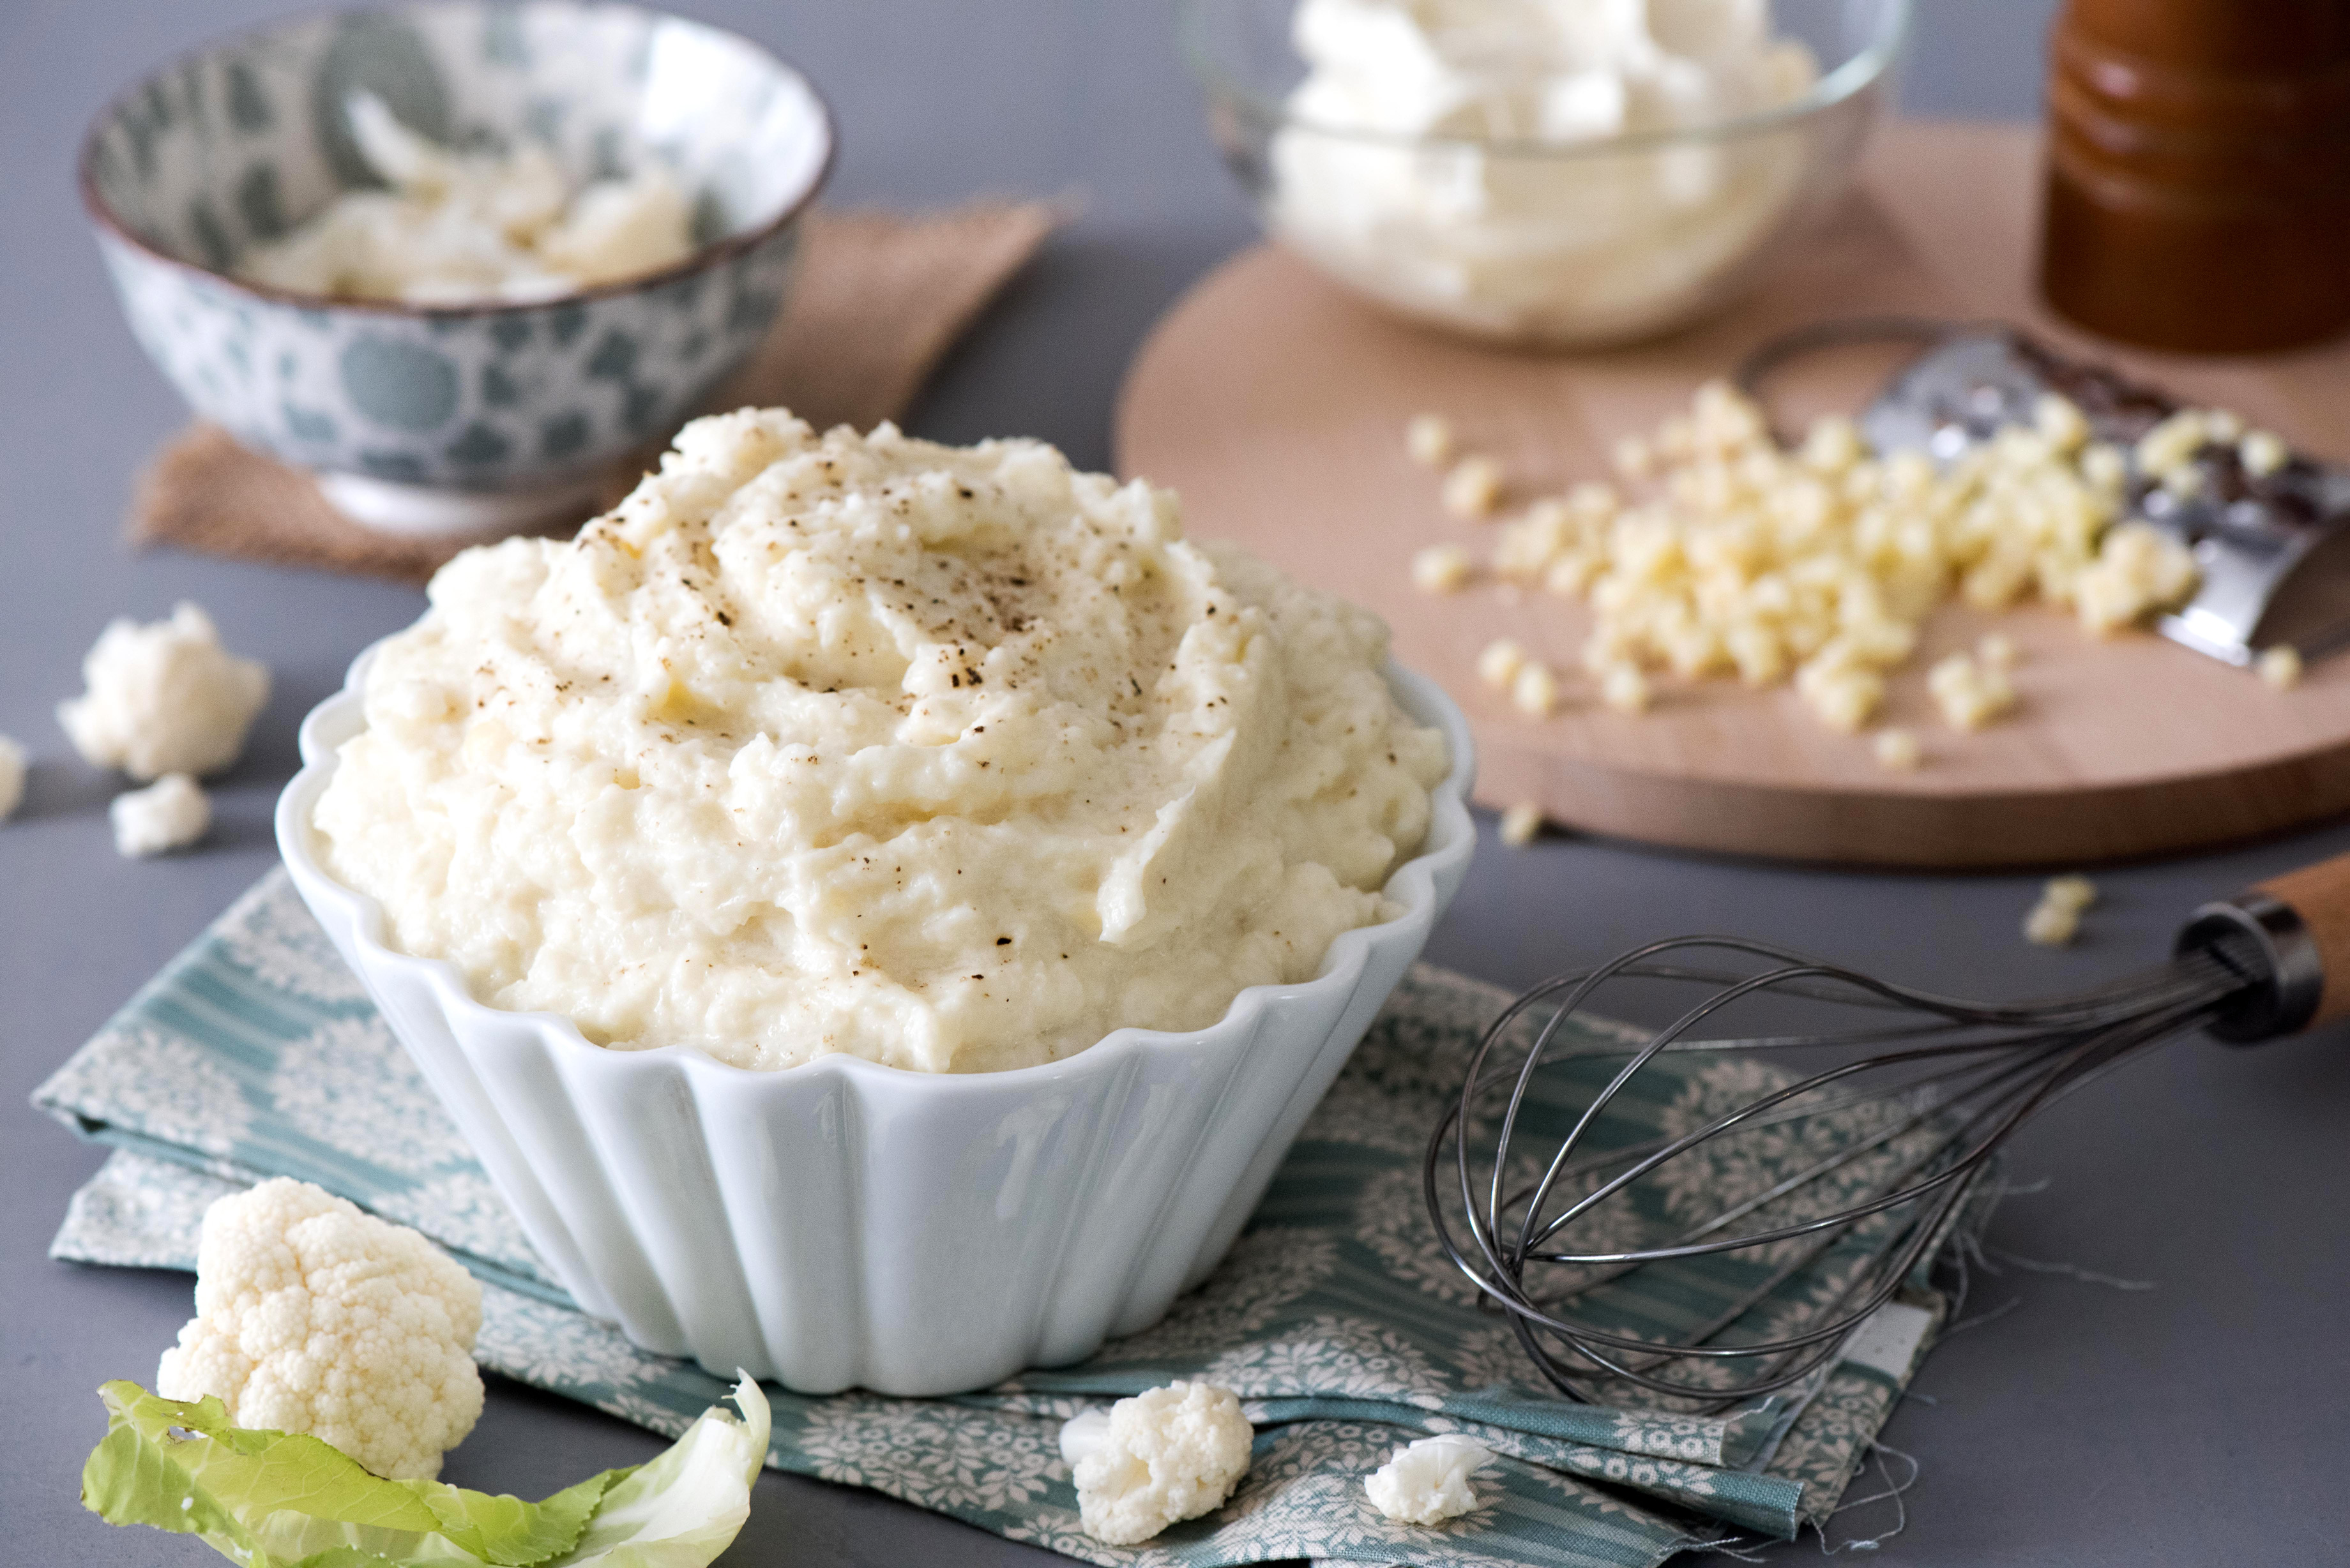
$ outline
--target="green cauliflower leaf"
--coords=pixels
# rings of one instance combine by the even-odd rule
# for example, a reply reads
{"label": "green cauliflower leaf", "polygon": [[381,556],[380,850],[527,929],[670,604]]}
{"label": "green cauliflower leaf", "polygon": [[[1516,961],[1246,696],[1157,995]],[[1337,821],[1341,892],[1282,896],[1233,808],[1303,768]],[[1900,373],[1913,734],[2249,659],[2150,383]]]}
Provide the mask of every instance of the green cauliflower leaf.
{"label": "green cauliflower leaf", "polygon": [[99,1392],[109,1412],[109,1429],[84,1466],[84,1505],[114,1524],[140,1524],[197,1536],[244,1568],[703,1568],[732,1542],[748,1514],[750,1489],[765,1459],[770,1429],[769,1406],[755,1382],[745,1376],[732,1394],[742,1417],[716,1407],[703,1413],[670,1449],[642,1466],[608,1470],[535,1503],[424,1480],[380,1479],[315,1436],[234,1428],[220,1400],[169,1401],[129,1381],[109,1382]]}

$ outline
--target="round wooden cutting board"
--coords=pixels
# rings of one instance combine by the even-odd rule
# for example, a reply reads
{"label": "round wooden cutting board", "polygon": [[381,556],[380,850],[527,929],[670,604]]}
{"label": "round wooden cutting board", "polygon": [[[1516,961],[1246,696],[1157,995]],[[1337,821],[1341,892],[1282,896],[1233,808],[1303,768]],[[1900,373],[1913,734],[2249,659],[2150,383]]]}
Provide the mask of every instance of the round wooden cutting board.
{"label": "round wooden cutting board", "polygon": [[[2249,674],[2145,634],[2092,641],[2065,617],[2032,608],[1996,618],[2022,650],[2014,715],[1972,735],[1942,725],[1923,687],[1926,664],[1977,638],[1991,621],[1952,606],[1930,621],[1918,657],[1894,677],[1881,722],[1908,727],[1924,742],[1925,764],[1906,774],[1879,767],[1866,741],[1825,730],[1786,688],[1751,692],[1734,681],[1659,682],[1652,711],[1631,717],[1602,708],[1575,659],[1589,620],[1581,604],[1487,582],[1440,597],[1412,588],[1408,562],[1423,545],[1453,539],[1485,559],[1496,524],[1453,520],[1438,504],[1439,476],[1407,460],[1402,431],[1416,413],[1445,413],[1468,446],[1503,459],[1517,501],[1607,472],[1604,455],[1618,434],[1647,431],[1755,343],[1797,322],[1887,310],[1981,316],[1981,303],[1925,266],[1889,203],[1862,199],[1795,265],[1730,317],[1653,347],[1578,358],[1517,355],[1460,343],[1378,316],[1279,250],[1252,249],[1204,280],[1157,327],[1132,368],[1118,416],[1119,469],[1180,491],[1190,533],[1238,542],[1303,580],[1379,610],[1394,628],[1396,657],[1440,681],[1470,713],[1481,745],[1479,798],[1493,806],[1532,801],[1564,826],[1671,846],[1816,861],[1947,867],[2082,864],[2187,848],[2278,830],[2350,808],[2350,657],[2313,666],[2301,687],[2277,694]],[[2224,401],[2321,454],[2350,446],[2339,430],[2313,430],[2308,408],[2350,421],[2350,367],[2303,358],[2271,387],[2242,365],[2123,362],[2189,396]],[[1480,649],[1506,635],[1567,673],[1567,702],[1547,721],[1522,717],[1471,673]],[[1883,378],[1882,362],[1822,367],[1786,389],[1778,409],[1797,420],[1827,406],[1856,410]]]}

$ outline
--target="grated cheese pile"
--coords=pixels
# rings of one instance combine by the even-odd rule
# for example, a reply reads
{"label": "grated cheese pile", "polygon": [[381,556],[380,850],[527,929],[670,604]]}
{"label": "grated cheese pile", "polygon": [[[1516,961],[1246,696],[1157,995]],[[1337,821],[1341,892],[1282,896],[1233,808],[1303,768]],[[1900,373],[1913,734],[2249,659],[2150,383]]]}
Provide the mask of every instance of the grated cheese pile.
{"label": "grated cheese pile", "polygon": [[[1911,659],[1925,618],[1950,597],[1989,612],[2032,599],[2073,609],[2086,632],[2106,636],[2191,597],[2199,580],[2192,557],[2168,532],[2123,517],[2130,461],[2118,448],[2091,441],[2087,419],[2063,397],[2044,396],[2033,426],[2010,426],[1939,471],[1922,453],[1873,454],[1849,418],[1818,420],[1797,449],[1781,448],[1754,401],[1716,380],[1652,435],[1619,442],[1615,463],[1625,486],[1592,482],[1537,501],[1501,528],[1489,564],[1495,577],[1588,602],[1596,620],[1580,657],[1603,702],[1628,713],[1647,707],[1649,670],[1691,679],[1732,675],[1757,688],[1789,682],[1824,725],[1856,733],[1877,714],[1889,672]],[[1957,730],[1979,729],[2013,706],[2012,644],[1996,638],[1937,663],[1929,684],[1945,721]],[[2150,431],[2136,454],[2141,472],[2172,483],[2201,441],[2241,431],[2241,421],[2207,410],[2189,410]],[[1515,649],[1480,666],[1487,681],[1509,687],[1536,664]],[[1884,752],[1888,766],[1914,766],[1915,748],[1899,743]],[[1520,709],[1548,712],[1555,695]]]}

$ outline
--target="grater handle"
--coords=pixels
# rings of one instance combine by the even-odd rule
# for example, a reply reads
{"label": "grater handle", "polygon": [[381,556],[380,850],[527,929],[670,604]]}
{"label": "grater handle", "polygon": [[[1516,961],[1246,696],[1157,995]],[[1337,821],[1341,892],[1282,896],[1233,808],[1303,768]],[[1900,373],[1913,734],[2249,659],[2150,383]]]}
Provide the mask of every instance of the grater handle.
{"label": "grater handle", "polygon": [[2239,895],[2201,907],[2179,935],[2178,950],[2212,950],[2231,964],[2262,979],[2227,1015],[2210,1026],[2210,1033],[2230,1043],[2250,1044],[2322,1026],[2350,1016],[2350,855],[2343,855],[2270,878]]}

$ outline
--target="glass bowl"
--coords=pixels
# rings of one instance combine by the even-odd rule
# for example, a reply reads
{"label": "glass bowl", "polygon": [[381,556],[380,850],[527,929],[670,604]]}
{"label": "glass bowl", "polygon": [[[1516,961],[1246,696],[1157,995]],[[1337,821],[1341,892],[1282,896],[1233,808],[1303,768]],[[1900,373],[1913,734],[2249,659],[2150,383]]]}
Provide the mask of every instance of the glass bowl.
{"label": "glass bowl", "polygon": [[1773,0],[1774,35],[1802,41],[1818,64],[1809,90],[1776,108],[1687,128],[1572,140],[1399,133],[1305,118],[1292,101],[1308,69],[1291,36],[1298,0],[1186,0],[1179,32],[1185,58],[1207,91],[1212,133],[1273,237],[1350,289],[1405,317],[1501,343],[1553,348],[1599,348],[1660,335],[1725,305],[1753,286],[1842,195],[1883,100],[1910,19],[1909,0]]}

